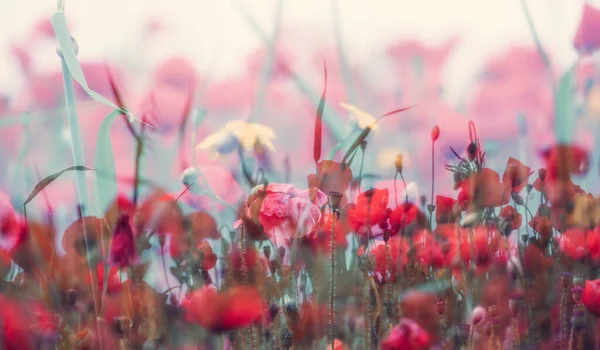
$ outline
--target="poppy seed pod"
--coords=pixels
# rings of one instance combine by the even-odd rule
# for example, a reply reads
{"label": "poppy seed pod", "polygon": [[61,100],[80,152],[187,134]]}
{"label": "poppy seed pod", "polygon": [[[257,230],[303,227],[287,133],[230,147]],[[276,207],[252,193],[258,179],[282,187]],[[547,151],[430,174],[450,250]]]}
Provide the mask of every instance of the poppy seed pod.
{"label": "poppy seed pod", "polygon": [[438,125],[436,125],[432,128],[431,132],[431,136],[432,142],[433,142],[437,141],[440,135],[440,129]]}
{"label": "poppy seed pod", "polygon": [[395,163],[395,167],[397,172],[401,173],[403,169],[403,155],[400,153],[398,153],[396,157]]}
{"label": "poppy seed pod", "polygon": [[198,170],[194,167],[189,167],[183,171],[181,176],[181,180],[184,185],[186,186],[190,186],[194,184],[197,181],[199,174]]}
{"label": "poppy seed pod", "polygon": [[329,193],[329,201],[333,212],[334,212],[338,213],[339,211],[341,202],[343,195],[342,193],[332,191],[332,192]]}

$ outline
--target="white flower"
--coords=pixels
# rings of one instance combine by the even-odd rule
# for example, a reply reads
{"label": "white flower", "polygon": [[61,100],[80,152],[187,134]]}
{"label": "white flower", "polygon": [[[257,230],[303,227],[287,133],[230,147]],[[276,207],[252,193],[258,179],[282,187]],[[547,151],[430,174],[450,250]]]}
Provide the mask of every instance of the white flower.
{"label": "white flower", "polygon": [[364,129],[369,128],[372,130],[377,130],[378,126],[377,123],[377,119],[370,114],[359,109],[355,106],[344,102],[340,102],[339,105],[342,108],[348,111],[353,120],[354,120],[360,129]]}
{"label": "white flower", "polygon": [[261,124],[255,123],[250,123],[239,120],[229,122],[219,131],[206,137],[202,142],[197,145],[197,150],[213,150],[220,154],[225,154],[230,153],[240,146],[246,151],[252,151],[256,146],[261,145],[274,152],[273,140],[275,139],[275,135],[272,129]]}

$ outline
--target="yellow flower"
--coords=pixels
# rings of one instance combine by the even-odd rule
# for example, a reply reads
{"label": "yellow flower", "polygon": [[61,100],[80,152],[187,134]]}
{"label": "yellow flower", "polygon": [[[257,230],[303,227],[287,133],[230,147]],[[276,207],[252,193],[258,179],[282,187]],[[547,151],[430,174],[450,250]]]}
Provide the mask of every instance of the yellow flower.
{"label": "yellow flower", "polygon": [[270,128],[261,124],[255,123],[250,123],[239,120],[235,120],[227,123],[222,129],[215,133],[210,135],[197,145],[197,150],[212,150],[219,154],[225,154],[230,153],[235,150],[238,146],[249,152],[254,150],[257,146],[263,146],[274,152],[274,146],[273,141],[275,137],[274,131]]}
{"label": "yellow flower", "polygon": [[359,109],[355,106],[344,102],[340,102],[339,106],[349,112],[352,119],[354,119],[359,128],[365,130],[363,129],[369,128],[372,130],[377,130],[378,125],[377,124],[377,119],[370,114]]}

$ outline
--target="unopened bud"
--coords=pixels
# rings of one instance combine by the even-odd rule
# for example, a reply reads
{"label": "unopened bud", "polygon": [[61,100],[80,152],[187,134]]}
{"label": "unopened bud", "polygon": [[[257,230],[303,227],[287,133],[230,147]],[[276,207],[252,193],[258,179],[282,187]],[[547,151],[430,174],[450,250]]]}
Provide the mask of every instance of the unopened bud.
{"label": "unopened bud", "polygon": [[189,167],[183,171],[181,176],[181,180],[182,182],[185,186],[189,186],[193,185],[197,181],[199,174],[198,170],[194,167]]}
{"label": "unopened bud", "polygon": [[396,171],[400,173],[403,169],[403,156],[400,152],[399,154],[397,154],[395,162]]}

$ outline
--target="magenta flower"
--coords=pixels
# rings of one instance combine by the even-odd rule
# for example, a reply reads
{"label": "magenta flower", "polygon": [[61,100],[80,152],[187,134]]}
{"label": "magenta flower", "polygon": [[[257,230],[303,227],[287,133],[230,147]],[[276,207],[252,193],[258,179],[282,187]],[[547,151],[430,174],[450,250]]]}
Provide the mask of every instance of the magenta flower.
{"label": "magenta flower", "polygon": [[597,50],[600,46],[600,9],[597,8],[591,5],[587,2],[585,2],[581,19],[573,43],[576,50],[581,54],[589,54]]}

